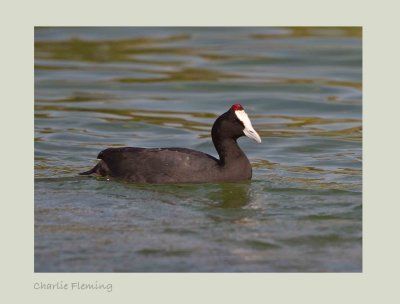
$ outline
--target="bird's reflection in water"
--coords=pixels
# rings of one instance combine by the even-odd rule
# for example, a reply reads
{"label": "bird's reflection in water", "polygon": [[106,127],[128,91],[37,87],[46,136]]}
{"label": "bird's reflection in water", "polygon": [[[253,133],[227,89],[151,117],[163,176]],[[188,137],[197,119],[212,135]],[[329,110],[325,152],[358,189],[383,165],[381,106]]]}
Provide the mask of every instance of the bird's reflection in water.
{"label": "bird's reflection in water", "polygon": [[241,208],[247,205],[250,201],[250,183],[228,183],[224,184],[220,184],[216,185],[215,190],[211,192],[208,196],[214,206],[222,208]]}
{"label": "bird's reflection in water", "polygon": [[112,190],[113,193],[120,192],[125,193],[127,199],[134,193],[135,197],[141,196],[151,203],[152,202],[156,204],[157,201],[163,204],[173,205],[179,208],[189,208],[217,222],[223,222],[246,223],[252,222],[256,216],[254,208],[246,208],[255,200],[252,182],[209,184],[183,184],[171,185],[133,184],[109,181],[104,183],[101,189],[107,193]]}
{"label": "bird's reflection in water", "polygon": [[247,224],[253,222],[254,214],[255,211],[250,208],[245,208],[252,202],[251,193],[251,182],[246,183],[231,183],[215,185],[212,192],[209,193],[207,198],[209,202],[208,207],[203,209],[203,211],[207,217],[218,223],[229,222],[236,224]]}
{"label": "bird's reflection in water", "polygon": [[251,182],[245,182],[241,183],[199,184],[175,184],[170,185],[138,184],[118,183],[118,185],[127,188],[144,190],[154,194],[163,202],[167,202],[174,205],[209,206],[223,208],[241,208],[247,205],[250,201],[250,190]]}

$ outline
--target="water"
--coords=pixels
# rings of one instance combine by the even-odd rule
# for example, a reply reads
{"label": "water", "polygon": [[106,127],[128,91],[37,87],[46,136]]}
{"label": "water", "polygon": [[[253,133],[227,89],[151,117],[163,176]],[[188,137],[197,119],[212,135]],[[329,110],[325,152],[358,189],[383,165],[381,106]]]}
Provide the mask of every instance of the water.
{"label": "water", "polygon": [[[362,272],[362,49],[361,31],[357,28],[35,28],[35,271],[41,272]],[[214,119],[235,103],[242,103],[263,140],[261,145],[243,137],[238,141],[253,165],[253,180],[246,183],[177,185],[137,185],[97,178],[78,177],[77,173],[88,169],[95,164],[98,152],[107,147],[137,146],[146,147],[178,146],[199,150],[217,156],[209,135]]]}

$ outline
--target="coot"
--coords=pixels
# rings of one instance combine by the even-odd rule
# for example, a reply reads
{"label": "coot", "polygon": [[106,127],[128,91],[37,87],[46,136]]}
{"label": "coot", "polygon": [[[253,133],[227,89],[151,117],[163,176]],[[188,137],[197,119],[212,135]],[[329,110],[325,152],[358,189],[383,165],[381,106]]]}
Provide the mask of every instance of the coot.
{"label": "coot", "polygon": [[237,139],[244,135],[261,144],[261,138],[254,129],[243,107],[239,104],[234,104],[229,110],[217,118],[213,125],[211,133],[213,143],[219,155],[219,159],[205,153],[191,149],[181,148],[140,148],[136,147],[110,148],[101,151],[98,156],[99,161],[95,167],[88,171],[79,174],[88,175],[94,174],[139,183],[186,183],[242,181],[252,179],[252,169],[248,159],[237,143]]}

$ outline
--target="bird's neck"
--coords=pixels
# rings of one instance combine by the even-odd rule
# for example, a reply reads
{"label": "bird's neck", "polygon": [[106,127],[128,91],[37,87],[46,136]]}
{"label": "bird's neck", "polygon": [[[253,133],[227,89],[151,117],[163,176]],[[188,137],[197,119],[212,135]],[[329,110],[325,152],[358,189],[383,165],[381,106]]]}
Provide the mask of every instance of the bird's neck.
{"label": "bird's neck", "polygon": [[229,138],[213,138],[213,142],[216,149],[218,153],[220,160],[220,164],[223,166],[228,166],[232,164],[238,164],[238,162],[249,162],[244,152],[240,148],[235,139]]}

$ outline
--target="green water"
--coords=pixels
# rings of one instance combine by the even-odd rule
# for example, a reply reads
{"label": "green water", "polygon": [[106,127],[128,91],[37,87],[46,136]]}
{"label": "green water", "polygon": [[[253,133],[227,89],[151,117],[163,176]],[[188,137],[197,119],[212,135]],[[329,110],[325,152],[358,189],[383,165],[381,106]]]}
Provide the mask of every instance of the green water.
{"label": "green water", "polygon": [[[362,41],[360,28],[35,28],[35,271],[41,272],[362,272]],[[253,165],[253,180],[247,183],[178,185],[139,185],[78,176],[76,174],[95,165],[98,152],[105,148],[126,146],[157,147],[179,146],[199,150],[217,156],[210,139],[210,129],[216,117],[227,110],[234,103],[242,103],[263,141],[260,145],[244,137],[238,141]]]}

